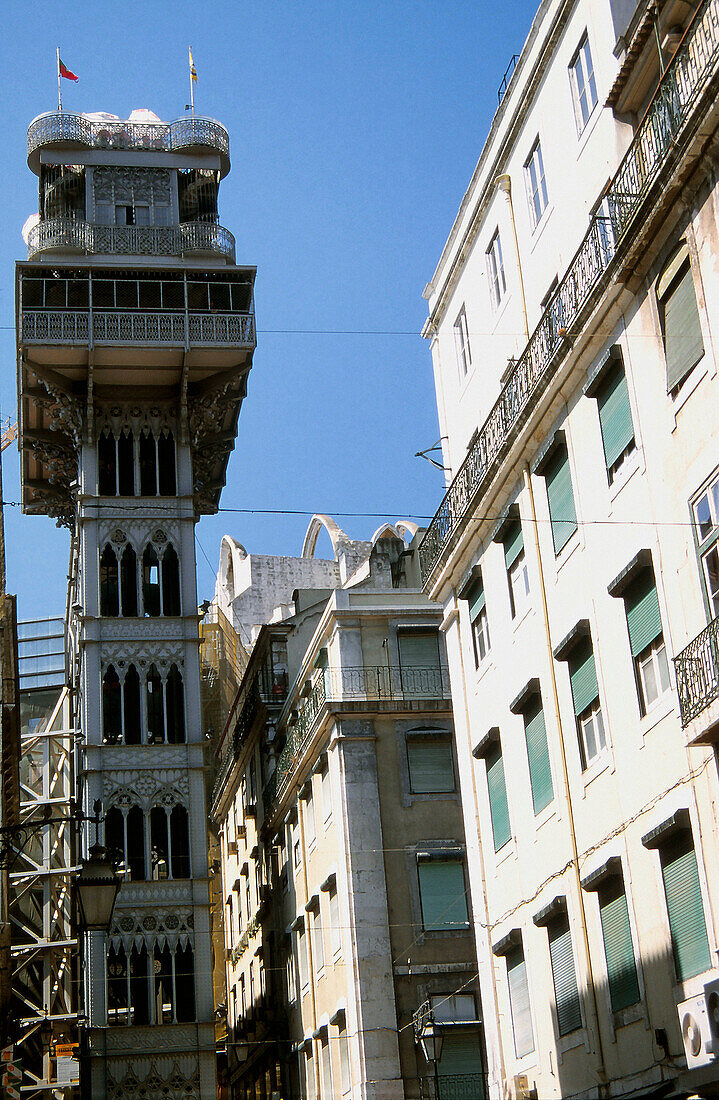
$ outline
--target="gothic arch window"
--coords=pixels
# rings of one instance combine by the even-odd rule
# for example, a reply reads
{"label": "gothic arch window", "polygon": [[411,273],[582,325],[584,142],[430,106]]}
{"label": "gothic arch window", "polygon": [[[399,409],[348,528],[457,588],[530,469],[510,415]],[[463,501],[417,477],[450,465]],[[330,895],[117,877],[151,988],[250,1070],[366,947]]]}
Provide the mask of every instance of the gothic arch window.
{"label": "gothic arch window", "polygon": [[103,742],[107,744],[122,742],[126,744],[141,744],[141,711],[140,680],[135,666],[131,664],[126,670],[122,679],[112,663],[107,669],[103,678],[102,688],[103,710]]}
{"label": "gothic arch window", "polygon": [[182,805],[176,803],[170,814],[170,859],[171,878],[176,879],[191,878],[189,839],[189,827],[187,809]]}
{"label": "gothic arch window", "polygon": [[[109,543],[103,548],[100,557],[100,615],[108,617],[133,617],[137,616],[137,561],[135,551],[127,541],[118,559],[118,551]],[[112,539],[119,546],[125,538],[121,532],[116,532]]]}
{"label": "gothic arch window", "polygon": [[166,695],[167,737],[168,742],[174,744],[185,743],[184,698],[184,690],[182,676],[175,664],[170,667],[166,683]]}
{"label": "gothic arch window", "polygon": [[122,860],[126,877],[134,881],[145,881],[145,827],[143,810],[138,804],[125,807],[112,806],[107,812],[105,818],[105,846],[112,851]]}
{"label": "gothic arch window", "polygon": [[149,744],[165,742],[165,721],[164,686],[160,674],[153,663],[149,668],[146,680],[147,734],[147,740]]}
{"label": "gothic arch window", "polygon": [[110,947],[107,958],[108,1024],[114,1026],[151,1024],[157,1025],[195,1021],[194,953],[189,945],[172,948],[166,943],[162,948],[157,943],[150,954],[144,944],[140,949],[134,944],[128,958],[124,945]]}
{"label": "gothic arch window", "polygon": [[133,496],[135,492],[134,463],[134,439],[130,430],[123,430],[116,436],[110,429],[104,429],[98,439],[98,489],[100,495],[111,496]]}
{"label": "gothic arch window", "polygon": [[141,705],[140,678],[134,665],[130,665],[126,673],[123,685],[123,708],[124,738],[125,744],[141,744]]}
{"label": "gothic arch window", "polygon": [[116,554],[110,545],[106,545],[102,551],[100,559],[100,616],[116,617],[119,615],[119,588],[118,565]]}
{"label": "gothic arch window", "polygon": [[186,879],[191,877],[191,869],[188,814],[186,807],[177,802],[175,793],[171,792],[146,810],[136,804],[116,805],[109,808],[105,817],[105,845],[122,864],[126,877],[133,881],[155,881],[167,879]]}
{"label": "gothic arch window", "polygon": [[185,730],[184,688],[182,675],[176,664],[172,663],[164,679],[155,664],[150,665],[145,678],[146,724],[147,731],[146,740],[148,744],[159,744],[163,743],[178,744],[186,741]]}
{"label": "gothic arch window", "polygon": [[[146,547],[143,554],[143,609],[146,617],[175,616],[181,614],[180,597],[179,559],[171,543],[166,544],[161,556],[152,541]],[[159,531],[153,538],[159,538]]]}
{"label": "gothic arch window", "polygon": [[139,440],[139,458],[140,492],[141,496],[174,496],[176,492],[176,470],[175,443],[173,434],[168,428],[156,434],[148,430],[141,432]]}
{"label": "gothic arch window", "polygon": [[122,686],[114,666],[110,664],[103,678],[102,692],[103,708],[103,742],[111,744],[122,740]]}
{"label": "gothic arch window", "polygon": [[129,958],[124,947],[110,947],[107,957],[108,1025],[143,1025],[155,1022],[150,1003],[150,980],[148,951],[145,945],[138,949],[137,945],[133,945]]}

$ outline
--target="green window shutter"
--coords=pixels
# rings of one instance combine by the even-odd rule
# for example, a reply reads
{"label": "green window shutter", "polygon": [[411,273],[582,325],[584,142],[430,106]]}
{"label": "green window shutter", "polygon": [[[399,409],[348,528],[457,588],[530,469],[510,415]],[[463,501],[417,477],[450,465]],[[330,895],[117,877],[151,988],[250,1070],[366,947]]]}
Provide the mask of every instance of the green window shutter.
{"label": "green window shutter", "polygon": [[480,578],[472,587],[468,595],[468,605],[470,622],[473,622],[479,615],[485,606],[485,594],[482,580]]}
{"label": "green window shutter", "polygon": [[559,1035],[562,1036],[582,1026],[579,994],[574,963],[570,928],[566,915],[549,925],[549,946],[554,985]]}
{"label": "green window shutter", "polygon": [[554,797],[544,713],[540,702],[524,714],[525,731],[533,804],[535,816],[551,803]]}
{"label": "green window shutter", "polygon": [[404,667],[436,668],[439,664],[439,637],[437,631],[417,632],[410,632],[400,631],[398,635],[400,662]]}
{"label": "green window shutter", "polygon": [[496,745],[486,756],[487,779],[492,827],[495,853],[499,851],[511,838],[511,829],[509,815],[505,776],[504,763],[500,746]]}
{"label": "green window shutter", "polygon": [[510,1003],[516,1056],[520,1058],[534,1050],[534,1041],[526,966],[522,947],[518,947],[507,954],[506,959]]}
{"label": "green window shutter", "polygon": [[503,541],[506,567],[509,570],[523,550],[523,537],[521,523],[518,521],[514,521],[507,530]]}
{"label": "green window shutter", "polygon": [[423,920],[423,926],[426,931],[464,930],[468,924],[468,913],[463,865],[458,861],[429,860],[419,862],[418,867],[419,881]]}
{"label": "green window shutter", "polygon": [[607,468],[612,466],[634,438],[634,432],[625,373],[621,367],[617,366],[611,372],[597,396],[600,421]]}
{"label": "green window shutter", "polygon": [[434,741],[418,738],[408,740],[407,748],[411,789],[413,793],[438,793],[455,791],[455,783],[451,744],[448,740],[442,741]]}
{"label": "green window shutter", "polygon": [[662,625],[654,575],[652,570],[647,568],[631,586],[624,595],[632,656],[635,657],[646,649],[662,632]]}
{"label": "green window shutter", "polygon": [[671,287],[663,301],[663,324],[667,374],[667,389],[670,393],[700,360],[704,353],[704,347],[693,280],[690,263],[686,262],[677,281]]}
{"label": "green window shutter", "polygon": [[555,555],[561,551],[577,528],[576,513],[568,457],[565,445],[559,447],[544,471],[550,515]]}
{"label": "green window shutter", "polygon": [[690,832],[684,830],[664,848],[660,850],[660,854],[677,980],[683,981],[707,970],[712,966],[700,888],[696,857]]}
{"label": "green window shutter", "polygon": [[569,660],[569,669],[575,715],[579,716],[598,698],[598,687],[593,649],[590,638],[587,638],[572,651]]}
{"label": "green window shutter", "polygon": [[638,1002],[640,997],[624,884],[620,878],[616,878],[599,894],[600,914],[604,943],[609,987],[612,1010],[617,1011]]}
{"label": "green window shutter", "polygon": [[[453,1076],[481,1074],[483,1069],[479,1039],[479,1032],[475,1030],[468,1030],[453,1034],[444,1033],[442,1045],[441,1057],[437,1065],[438,1076]],[[447,1095],[448,1099],[452,1094],[448,1091]],[[443,1092],[440,1088],[440,1098]]]}

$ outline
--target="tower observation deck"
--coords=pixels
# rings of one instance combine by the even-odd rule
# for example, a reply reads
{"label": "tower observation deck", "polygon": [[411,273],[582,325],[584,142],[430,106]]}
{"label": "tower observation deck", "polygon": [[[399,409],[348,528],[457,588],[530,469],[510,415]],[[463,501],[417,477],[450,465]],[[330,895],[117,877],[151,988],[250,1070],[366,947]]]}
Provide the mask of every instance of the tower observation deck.
{"label": "tower observation deck", "polygon": [[[39,176],[39,210],[25,231],[29,258],[17,264],[18,387],[23,509],[50,515],[72,532],[68,632],[71,677],[77,702],[73,723],[81,732],[77,797],[86,810],[102,800],[105,845],[116,852],[124,879],[109,934],[92,933],[85,939],[83,968],[91,1095],[98,1100],[160,1095],[216,1097],[203,750],[200,704],[194,526],[198,518],[217,509],[255,346],[254,267],[235,264],[235,238],[219,223],[218,190],[230,166],[228,132],[214,120],[190,116],[167,124],[148,111],[135,111],[127,121],[110,115],[43,114],[28,129],[28,166]],[[83,836],[84,855],[95,836]]]}

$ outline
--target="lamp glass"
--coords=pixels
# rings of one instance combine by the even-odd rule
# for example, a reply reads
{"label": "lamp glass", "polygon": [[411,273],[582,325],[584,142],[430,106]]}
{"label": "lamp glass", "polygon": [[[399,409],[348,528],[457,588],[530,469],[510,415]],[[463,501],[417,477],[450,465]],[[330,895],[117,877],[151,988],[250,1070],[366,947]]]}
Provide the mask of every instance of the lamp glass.
{"label": "lamp glass", "polygon": [[108,931],[120,882],[119,876],[110,863],[103,848],[99,845],[93,845],[90,851],[90,857],[84,864],[76,879],[76,884],[81,927],[88,931],[99,930]]}

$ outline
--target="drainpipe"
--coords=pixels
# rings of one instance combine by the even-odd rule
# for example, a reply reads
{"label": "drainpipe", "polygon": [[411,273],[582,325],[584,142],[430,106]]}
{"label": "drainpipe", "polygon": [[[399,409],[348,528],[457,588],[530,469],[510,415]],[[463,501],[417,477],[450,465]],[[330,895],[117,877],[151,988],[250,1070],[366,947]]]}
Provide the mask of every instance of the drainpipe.
{"label": "drainpipe", "polygon": [[534,533],[534,545],[538,566],[542,612],[546,643],[549,656],[549,666],[555,717],[559,734],[560,754],[572,853],[572,869],[579,906],[579,912],[592,1014],[592,1026],[595,1031],[599,1063],[597,1070],[600,1088],[606,1084],[605,1060],[599,1022],[599,1015],[587,927],[585,901],[580,879],[579,857],[565,746],[564,733],[561,720],[555,669],[551,641],[546,590],[531,477],[529,466],[525,464],[523,470],[523,478],[529,501],[531,516],[531,526]]}
{"label": "drainpipe", "polygon": [[[477,845],[480,869],[482,900],[482,922],[486,930],[486,936],[492,973],[492,994],[495,1020],[497,1021],[497,1042],[499,1057],[499,1068],[502,1081],[506,1079],[506,1072],[499,1020],[499,1006],[496,981],[494,977],[494,963],[492,957],[489,914],[488,909],[486,883],[486,874],[481,836]],[[470,737],[470,722],[464,656],[460,627],[460,615],[456,590],[452,588],[453,605],[452,615],[455,617],[461,674],[462,696],[464,707],[464,717],[468,742]],[[478,824],[478,803],[476,769],[473,762],[470,768],[475,820]],[[470,890],[473,911],[475,903],[474,895]],[[482,989],[478,973],[478,984],[481,997]]]}
{"label": "drainpipe", "polygon": [[504,192],[508,205],[512,227],[516,261],[519,278],[525,335],[528,342],[529,332],[527,308],[519,245],[511,191],[511,176],[506,173],[497,176],[494,181],[494,185]]}

